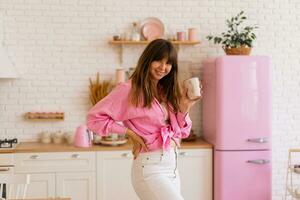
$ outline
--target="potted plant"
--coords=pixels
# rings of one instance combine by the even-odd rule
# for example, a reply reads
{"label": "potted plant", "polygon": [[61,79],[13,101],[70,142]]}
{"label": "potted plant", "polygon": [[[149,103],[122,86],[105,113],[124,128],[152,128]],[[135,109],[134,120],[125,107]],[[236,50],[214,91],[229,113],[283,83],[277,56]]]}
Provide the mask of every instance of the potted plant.
{"label": "potted plant", "polygon": [[259,27],[255,26],[247,26],[241,27],[241,24],[248,18],[244,15],[244,11],[242,11],[230,19],[226,20],[227,25],[228,29],[227,32],[223,32],[221,33],[222,37],[214,36],[210,36],[212,35],[207,36],[208,41],[213,40],[215,44],[222,44],[222,47],[227,55],[249,55],[251,51],[253,44],[252,44],[256,37],[255,33],[253,31]]}

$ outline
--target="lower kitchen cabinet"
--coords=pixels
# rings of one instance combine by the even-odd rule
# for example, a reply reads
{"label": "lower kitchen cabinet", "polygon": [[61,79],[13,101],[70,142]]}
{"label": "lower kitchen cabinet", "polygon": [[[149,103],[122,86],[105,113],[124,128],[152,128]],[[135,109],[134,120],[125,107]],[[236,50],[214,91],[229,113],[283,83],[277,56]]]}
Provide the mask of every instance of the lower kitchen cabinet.
{"label": "lower kitchen cabinet", "polygon": [[56,193],[58,197],[68,197],[72,199],[73,200],[95,200],[96,198],[96,182],[95,173],[93,172],[81,172],[73,173],[75,172],[71,173],[57,173],[56,176]]}
{"label": "lower kitchen cabinet", "polygon": [[42,174],[30,174],[30,183],[28,186],[26,194],[26,198],[34,198],[38,199],[39,198],[67,197],[73,200],[96,200],[96,183],[95,172],[80,172],[76,173],[60,173],[46,174],[48,173]]}
{"label": "lower kitchen cabinet", "polygon": [[[138,199],[131,185],[131,170],[132,156],[130,151],[112,151],[108,152],[97,152],[97,200],[116,200],[120,199],[129,200],[136,200]],[[213,171],[212,158],[212,149],[183,149],[179,150],[178,161],[179,172],[181,180],[181,184],[182,194],[185,200],[212,200],[212,175]]]}
{"label": "lower kitchen cabinet", "polygon": [[55,189],[55,174],[53,173],[45,173],[43,174],[30,174],[30,183],[28,186],[26,196],[28,198],[37,198],[50,197],[54,197],[56,196]]}
{"label": "lower kitchen cabinet", "polygon": [[131,181],[131,165],[133,157],[132,156],[131,151],[110,151],[104,152],[97,152],[97,200],[118,200],[122,199],[127,200],[137,200],[139,199],[136,195],[132,186]]}
{"label": "lower kitchen cabinet", "polygon": [[30,174],[31,176],[31,182],[28,187],[27,198],[40,198],[63,197],[70,197],[74,200],[96,200],[96,152],[54,152],[52,153],[16,153],[14,157],[15,169],[15,173]]}
{"label": "lower kitchen cabinet", "polygon": [[181,180],[181,188],[182,194],[185,200],[212,200],[213,189],[212,176],[213,172],[212,155],[212,149],[180,149],[179,152],[178,162],[179,164],[179,172]]}
{"label": "lower kitchen cabinet", "polygon": [[[131,167],[133,158],[131,152],[124,150],[120,151],[75,152],[37,153],[16,153],[14,157],[15,174],[31,174],[31,182],[28,187],[27,198],[35,198],[70,197],[74,200],[117,200],[121,199],[128,200],[138,200],[131,183]],[[178,165],[181,183],[182,194],[185,200],[212,200],[212,172],[213,168],[212,161],[212,149],[180,149],[178,155]]]}

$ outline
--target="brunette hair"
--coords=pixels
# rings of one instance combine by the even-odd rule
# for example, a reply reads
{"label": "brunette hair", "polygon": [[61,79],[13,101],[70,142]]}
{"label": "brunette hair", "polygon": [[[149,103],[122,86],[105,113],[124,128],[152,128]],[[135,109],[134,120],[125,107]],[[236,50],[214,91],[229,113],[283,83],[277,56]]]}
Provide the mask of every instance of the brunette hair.
{"label": "brunette hair", "polygon": [[151,42],[145,49],[139,59],[135,70],[131,76],[131,82],[132,86],[131,91],[131,101],[133,105],[137,106],[141,106],[150,108],[153,100],[154,100],[154,88],[152,88],[150,70],[151,63],[154,61],[158,61],[163,59],[167,59],[167,63],[172,65],[171,70],[168,74],[158,81],[158,86],[167,101],[168,105],[172,106],[172,108],[176,113],[179,109],[179,101],[181,97],[181,94],[178,82],[178,71],[177,52],[173,45],[169,41],[162,39],[156,39]]}

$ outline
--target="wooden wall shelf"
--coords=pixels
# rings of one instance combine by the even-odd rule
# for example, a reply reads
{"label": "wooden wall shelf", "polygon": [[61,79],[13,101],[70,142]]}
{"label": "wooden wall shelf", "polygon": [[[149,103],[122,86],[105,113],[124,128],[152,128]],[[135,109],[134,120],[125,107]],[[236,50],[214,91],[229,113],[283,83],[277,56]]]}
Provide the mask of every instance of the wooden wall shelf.
{"label": "wooden wall shelf", "polygon": [[[112,45],[116,45],[120,47],[121,51],[120,49],[119,55],[120,59],[120,64],[122,65],[124,59],[123,56],[123,51],[124,45],[143,45],[148,44],[151,42],[149,41],[139,41],[121,40],[110,40],[108,43]],[[202,43],[199,41],[171,41],[171,43],[175,45],[175,47],[179,53],[180,46],[189,46],[196,45]]]}
{"label": "wooden wall shelf", "polygon": [[64,120],[64,112],[28,112],[25,114],[25,118],[27,119],[31,119],[44,120],[46,119],[47,120]]}
{"label": "wooden wall shelf", "polygon": [[[149,41],[117,41],[111,40],[110,39],[109,44],[120,45],[126,44],[128,45],[132,45],[147,44],[151,42]],[[171,41],[172,44],[177,45],[193,45],[200,44],[200,41]]]}

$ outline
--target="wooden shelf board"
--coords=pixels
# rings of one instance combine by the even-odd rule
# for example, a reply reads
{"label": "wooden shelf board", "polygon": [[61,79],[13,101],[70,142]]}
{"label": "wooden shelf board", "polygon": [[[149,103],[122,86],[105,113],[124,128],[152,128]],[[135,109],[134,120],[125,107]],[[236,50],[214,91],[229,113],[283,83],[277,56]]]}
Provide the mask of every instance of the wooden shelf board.
{"label": "wooden shelf board", "polygon": [[289,149],[289,152],[300,152],[300,149],[296,148],[297,149]]}
{"label": "wooden shelf board", "polygon": [[[111,40],[110,39],[109,44],[120,45],[125,44],[132,45],[147,44],[151,42],[149,41],[117,41]],[[200,44],[200,41],[171,41],[172,44],[179,45],[193,45]]]}
{"label": "wooden shelf board", "polygon": [[64,120],[64,112],[29,112],[25,113],[25,118],[29,120]]}

